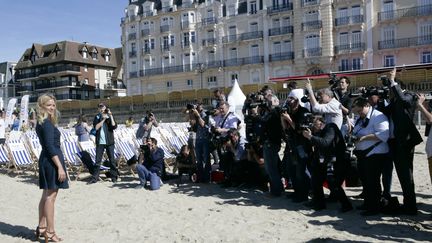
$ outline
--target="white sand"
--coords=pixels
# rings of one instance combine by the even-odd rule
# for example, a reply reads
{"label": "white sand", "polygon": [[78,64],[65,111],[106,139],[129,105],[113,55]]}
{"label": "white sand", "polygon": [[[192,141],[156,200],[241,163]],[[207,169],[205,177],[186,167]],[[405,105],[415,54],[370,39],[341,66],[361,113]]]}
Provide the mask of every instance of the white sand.
{"label": "white sand", "polygon": [[[416,188],[419,211],[419,216],[399,216],[395,217],[382,215],[370,217],[362,217],[357,210],[342,214],[338,213],[339,204],[328,204],[328,209],[316,213],[301,204],[295,204],[286,198],[267,198],[260,191],[232,189],[221,189],[218,185],[210,184],[206,185],[186,183],[177,188],[173,181],[166,184],[157,192],[134,188],[138,181],[130,176],[123,178],[121,182],[114,185],[109,181],[87,186],[84,181],[72,182],[70,190],[60,190],[56,208],[56,230],[60,236],[65,238],[66,242],[291,242],[316,241],[432,241],[432,190],[423,143],[417,147],[414,164]],[[34,241],[33,232],[37,224],[37,207],[41,192],[37,186],[37,179],[32,175],[10,176],[0,172],[0,242],[27,242]],[[396,174],[393,178],[393,193],[402,201],[400,186]],[[347,194],[352,196],[360,193],[360,188],[347,188]],[[353,200],[353,205],[360,205],[361,201]]]}

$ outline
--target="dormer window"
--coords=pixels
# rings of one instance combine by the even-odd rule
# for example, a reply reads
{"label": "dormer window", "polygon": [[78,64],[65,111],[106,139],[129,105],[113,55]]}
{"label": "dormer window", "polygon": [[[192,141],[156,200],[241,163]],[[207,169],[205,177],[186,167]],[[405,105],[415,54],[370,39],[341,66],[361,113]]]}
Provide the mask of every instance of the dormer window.
{"label": "dormer window", "polygon": [[81,50],[82,56],[85,60],[86,59],[88,58],[88,51],[87,47],[84,46]]}
{"label": "dormer window", "polygon": [[97,56],[98,52],[96,48],[93,48],[92,52],[91,53],[92,58],[93,60],[97,60],[99,58]]}
{"label": "dormer window", "polygon": [[31,62],[35,62],[36,58],[37,60],[37,56],[36,52],[33,52],[31,56],[31,60],[30,58]]}
{"label": "dormer window", "polygon": [[108,50],[106,52],[105,50],[104,57],[104,58],[106,62],[110,62],[110,57],[111,55]]}

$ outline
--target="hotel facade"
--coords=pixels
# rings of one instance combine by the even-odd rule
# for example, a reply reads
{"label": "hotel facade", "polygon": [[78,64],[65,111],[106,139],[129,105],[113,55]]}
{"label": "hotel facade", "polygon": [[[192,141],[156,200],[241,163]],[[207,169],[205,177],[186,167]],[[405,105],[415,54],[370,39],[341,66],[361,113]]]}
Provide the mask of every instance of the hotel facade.
{"label": "hotel facade", "polygon": [[125,17],[121,19],[124,75],[128,95],[150,94],[164,92],[207,89],[231,86],[234,80],[238,80],[240,85],[267,83],[270,78],[298,75],[303,75],[405,65],[432,62],[432,0],[240,0],[198,0],[166,0],[158,1],[130,0],[125,12]]}

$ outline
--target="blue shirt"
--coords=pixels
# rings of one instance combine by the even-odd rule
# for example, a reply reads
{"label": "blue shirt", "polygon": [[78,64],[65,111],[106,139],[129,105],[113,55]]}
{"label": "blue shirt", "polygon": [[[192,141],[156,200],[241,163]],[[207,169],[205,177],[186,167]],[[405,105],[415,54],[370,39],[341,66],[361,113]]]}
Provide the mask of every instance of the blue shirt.
{"label": "blue shirt", "polygon": [[107,144],[106,141],[105,131],[103,130],[107,127],[106,126],[104,122],[102,126],[100,129],[100,135],[99,144],[101,145],[105,145]]}
{"label": "blue shirt", "polygon": [[[227,129],[234,128],[236,129],[240,120],[239,119],[234,113],[230,112],[226,115],[229,116],[225,119],[225,117],[221,115],[218,116],[214,119],[216,124],[214,125],[218,128],[223,128]],[[225,136],[227,135],[226,131],[225,133],[224,133],[220,135]],[[223,121],[225,120],[225,122]]]}

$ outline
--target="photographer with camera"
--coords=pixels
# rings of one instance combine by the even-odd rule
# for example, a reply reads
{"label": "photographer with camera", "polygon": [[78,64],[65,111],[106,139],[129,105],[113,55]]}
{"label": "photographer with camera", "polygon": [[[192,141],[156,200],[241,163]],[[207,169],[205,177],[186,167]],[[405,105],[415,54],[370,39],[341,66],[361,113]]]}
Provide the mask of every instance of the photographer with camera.
{"label": "photographer with camera", "polygon": [[159,190],[161,183],[161,178],[163,173],[164,167],[164,153],[162,149],[157,146],[157,140],[154,138],[148,138],[146,144],[141,146],[141,153],[139,163],[136,168],[139,178],[141,187],[145,188],[147,181],[150,181],[150,190]]}
{"label": "photographer with camera", "polygon": [[279,106],[279,99],[273,94],[273,90],[265,85],[261,91],[265,99],[265,105],[260,107],[261,121],[263,132],[262,138],[263,144],[263,151],[265,167],[270,180],[270,195],[277,197],[281,195],[284,190],[284,187],[281,180],[281,172],[279,168],[280,162],[279,151],[281,147],[282,134],[281,115],[281,110]]}
{"label": "photographer with camera", "polygon": [[383,85],[384,85],[390,88],[390,104],[385,108],[386,113],[390,120],[390,138],[389,143],[392,157],[403,192],[403,205],[401,209],[401,213],[412,215],[417,214],[417,210],[413,171],[413,166],[414,150],[415,146],[422,142],[422,138],[413,121],[414,116],[417,105],[417,94],[404,90],[402,83],[398,83],[395,81],[396,71],[396,67],[390,72],[390,76],[388,80],[384,79]]}
{"label": "photographer with camera", "polygon": [[363,184],[364,200],[364,205],[359,208],[365,210],[362,214],[366,216],[378,214],[381,209],[380,201],[381,197],[381,191],[380,178],[385,161],[389,159],[389,147],[387,143],[389,136],[389,124],[388,119],[384,114],[370,106],[366,98],[360,97],[354,101],[352,109],[354,113],[358,114],[358,118],[355,122],[352,135],[356,141],[354,153],[357,158],[357,162],[360,178]]}
{"label": "photographer with camera", "polygon": [[312,132],[310,128],[303,129],[302,135],[311,142],[314,149],[311,169],[312,167],[312,187],[313,197],[311,203],[312,208],[316,210],[321,210],[326,208],[323,187],[323,182],[327,179],[331,193],[338,199],[341,204],[341,212],[346,212],[353,209],[352,205],[348,199],[341,185],[345,177],[350,162],[345,158],[345,153],[346,147],[344,139],[341,132],[334,123],[326,124],[321,117],[315,117],[313,123]]}
{"label": "photographer with camera", "polygon": [[202,182],[205,183],[209,182],[210,178],[211,167],[210,160],[209,141],[210,137],[209,122],[209,118],[203,108],[203,105],[200,103],[195,106],[189,104],[187,107],[189,114],[191,126],[194,124],[196,128],[195,149],[196,160],[197,164],[197,168],[198,182]]}
{"label": "photographer with camera", "polygon": [[150,138],[152,127],[158,127],[159,124],[158,123],[154,114],[151,110],[146,112],[146,116],[145,116],[141,119],[136,132],[136,138],[143,141],[148,138]]}
{"label": "photographer with camera", "polygon": [[325,88],[318,91],[318,95],[319,103],[315,97],[310,80],[308,79],[305,86],[308,92],[311,106],[313,112],[318,113],[323,115],[326,123],[335,123],[340,130],[343,122],[343,117],[342,113],[341,104],[334,96],[334,92],[329,88]]}
{"label": "photographer with camera", "polygon": [[225,151],[222,155],[221,160],[224,161],[224,172],[225,180],[222,185],[224,187],[228,187],[237,185],[242,182],[241,175],[242,172],[241,167],[247,159],[247,154],[245,148],[245,142],[244,138],[240,136],[240,134],[237,129],[232,128],[228,130],[227,136],[223,138],[222,143],[223,151]]}
{"label": "photographer with camera", "polygon": [[432,183],[432,131],[431,127],[432,119],[432,112],[431,114],[432,107],[432,103],[429,99],[428,102],[428,108],[427,108],[422,104],[425,102],[426,98],[424,94],[418,94],[417,104],[418,108],[425,117],[426,121],[425,137],[426,136],[427,136],[426,147],[427,148],[425,148],[428,160],[429,172],[431,181]]}
{"label": "photographer with camera", "polygon": [[351,110],[352,102],[351,94],[348,90],[348,89],[350,85],[350,81],[348,77],[344,76],[342,77],[341,77],[337,83],[337,88],[336,92],[337,92],[339,99],[340,104],[341,102],[341,108],[343,115],[343,123],[341,129],[342,135],[344,136],[350,132],[352,128],[352,124],[350,123],[349,116],[351,114]]}
{"label": "photographer with camera", "polygon": [[295,202],[300,202],[307,201],[308,199],[310,180],[306,172],[307,164],[309,160],[309,155],[311,151],[310,143],[302,135],[302,131],[309,126],[309,121],[308,117],[312,114],[305,108],[301,106],[298,98],[293,91],[289,94],[285,103],[282,108],[281,119],[282,127],[285,132],[284,137],[285,143],[286,143],[282,162],[284,169],[284,173],[286,174],[285,179],[291,178],[294,193],[292,199]]}
{"label": "photographer with camera", "polygon": [[98,182],[99,179],[100,167],[104,151],[106,151],[109,161],[109,165],[110,169],[109,173],[111,177],[112,182],[117,182],[118,177],[119,173],[117,167],[116,161],[114,159],[114,131],[117,127],[117,123],[115,121],[111,111],[108,109],[104,103],[100,103],[98,106],[99,113],[95,117],[93,121],[93,127],[96,131],[96,157],[94,173],[90,182],[90,184]]}

